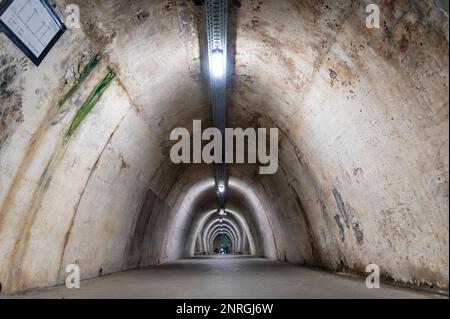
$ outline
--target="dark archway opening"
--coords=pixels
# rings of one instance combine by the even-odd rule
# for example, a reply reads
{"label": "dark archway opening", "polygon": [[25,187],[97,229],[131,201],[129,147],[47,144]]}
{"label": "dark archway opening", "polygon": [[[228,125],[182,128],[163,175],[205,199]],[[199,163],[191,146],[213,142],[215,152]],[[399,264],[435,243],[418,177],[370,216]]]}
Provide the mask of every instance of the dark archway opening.
{"label": "dark archway opening", "polygon": [[213,241],[214,253],[219,254],[229,254],[232,250],[232,242],[230,238],[227,234],[221,233],[223,234],[218,234]]}

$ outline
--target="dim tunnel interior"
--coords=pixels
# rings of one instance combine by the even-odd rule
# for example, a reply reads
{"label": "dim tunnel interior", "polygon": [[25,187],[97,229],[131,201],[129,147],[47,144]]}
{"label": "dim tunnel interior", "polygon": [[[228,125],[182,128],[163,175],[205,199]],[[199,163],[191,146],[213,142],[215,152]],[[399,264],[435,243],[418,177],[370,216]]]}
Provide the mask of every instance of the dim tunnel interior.
{"label": "dim tunnel interior", "polygon": [[[65,284],[67,265],[78,264],[82,281],[134,269],[176,264],[187,271],[196,260],[224,267],[234,260],[260,263],[280,262],[327,271],[364,275],[367,264],[379,264],[385,281],[448,290],[449,263],[448,176],[449,153],[448,138],[448,9],[440,1],[380,0],[381,29],[366,28],[366,8],[372,1],[229,0],[229,60],[227,102],[227,127],[256,128],[278,128],[279,159],[276,174],[260,175],[257,164],[227,164],[226,215],[218,216],[213,164],[173,164],[170,159],[170,131],[181,126],[191,131],[193,120],[201,120],[204,128],[212,125],[207,74],[203,1],[156,0],[108,1],[70,0],[80,7],[81,27],[67,30],[39,67],[34,66],[4,35],[0,33],[0,285],[2,294],[12,294]],[[214,258],[216,248],[227,241],[230,255]],[[56,11],[63,14],[68,1],[54,0]]]}

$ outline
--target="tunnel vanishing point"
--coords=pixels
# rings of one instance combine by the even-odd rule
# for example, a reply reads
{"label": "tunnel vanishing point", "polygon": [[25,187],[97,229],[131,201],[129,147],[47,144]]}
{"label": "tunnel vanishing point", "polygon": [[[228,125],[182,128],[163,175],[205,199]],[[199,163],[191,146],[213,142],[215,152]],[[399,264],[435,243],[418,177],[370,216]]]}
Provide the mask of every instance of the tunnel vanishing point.
{"label": "tunnel vanishing point", "polygon": [[[448,1],[390,0],[318,0],[228,0],[225,64],[226,128],[278,128],[278,168],[274,174],[259,174],[260,163],[229,163],[218,175],[217,164],[173,163],[169,156],[174,143],[169,134],[176,128],[192,129],[193,120],[201,120],[204,127],[215,126],[217,113],[211,112],[211,85],[209,76],[207,26],[204,1],[159,0],[107,1],[79,0],[53,0],[55,11],[63,17],[67,4],[76,4],[80,11],[81,28],[68,28],[38,67],[32,64],[3,33],[0,39],[0,294],[9,295],[65,284],[68,264],[79,265],[81,281],[129,270],[150,269],[188,258],[214,255],[218,247],[226,241],[229,255],[247,256],[305,267],[317,268],[330,273],[349,273],[366,277],[367,264],[379,265],[383,281],[420,287],[448,290],[449,272],[449,62]],[[380,28],[366,27],[366,7],[375,2],[380,8]],[[230,262],[220,257],[213,262]]]}

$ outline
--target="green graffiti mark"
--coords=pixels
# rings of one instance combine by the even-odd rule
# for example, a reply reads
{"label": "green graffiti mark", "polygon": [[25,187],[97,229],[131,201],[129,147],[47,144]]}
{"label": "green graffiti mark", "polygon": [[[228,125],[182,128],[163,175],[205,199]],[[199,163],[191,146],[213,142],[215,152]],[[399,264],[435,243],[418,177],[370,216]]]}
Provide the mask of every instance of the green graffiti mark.
{"label": "green graffiti mark", "polygon": [[77,113],[73,119],[71,124],[64,136],[63,144],[66,144],[70,139],[74,133],[90,111],[91,111],[108,87],[116,75],[115,75],[114,71],[109,68],[105,76],[96,86],[82,105],[77,112]]}
{"label": "green graffiti mark", "polygon": [[87,64],[83,69],[79,75],[75,80],[71,88],[57,104],[58,108],[62,107],[70,98],[72,98],[75,93],[79,88],[80,86],[87,78],[91,73],[95,67],[100,63],[101,57],[99,53],[98,53],[91,57],[91,58]]}

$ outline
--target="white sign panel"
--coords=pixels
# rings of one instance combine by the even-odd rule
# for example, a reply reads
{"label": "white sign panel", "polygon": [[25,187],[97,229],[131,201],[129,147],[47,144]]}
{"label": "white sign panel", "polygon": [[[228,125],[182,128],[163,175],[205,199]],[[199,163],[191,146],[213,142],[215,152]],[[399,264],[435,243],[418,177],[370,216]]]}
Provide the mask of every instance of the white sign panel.
{"label": "white sign panel", "polygon": [[38,57],[39,57],[44,50],[58,32],[60,29],[57,23],[40,1],[32,0],[16,0],[11,4],[3,14],[0,19],[4,23],[8,26],[15,35]]}
{"label": "white sign panel", "polygon": [[4,0],[0,5],[0,26],[5,34],[35,63],[38,65],[66,29],[64,25],[48,2],[47,0]]}

